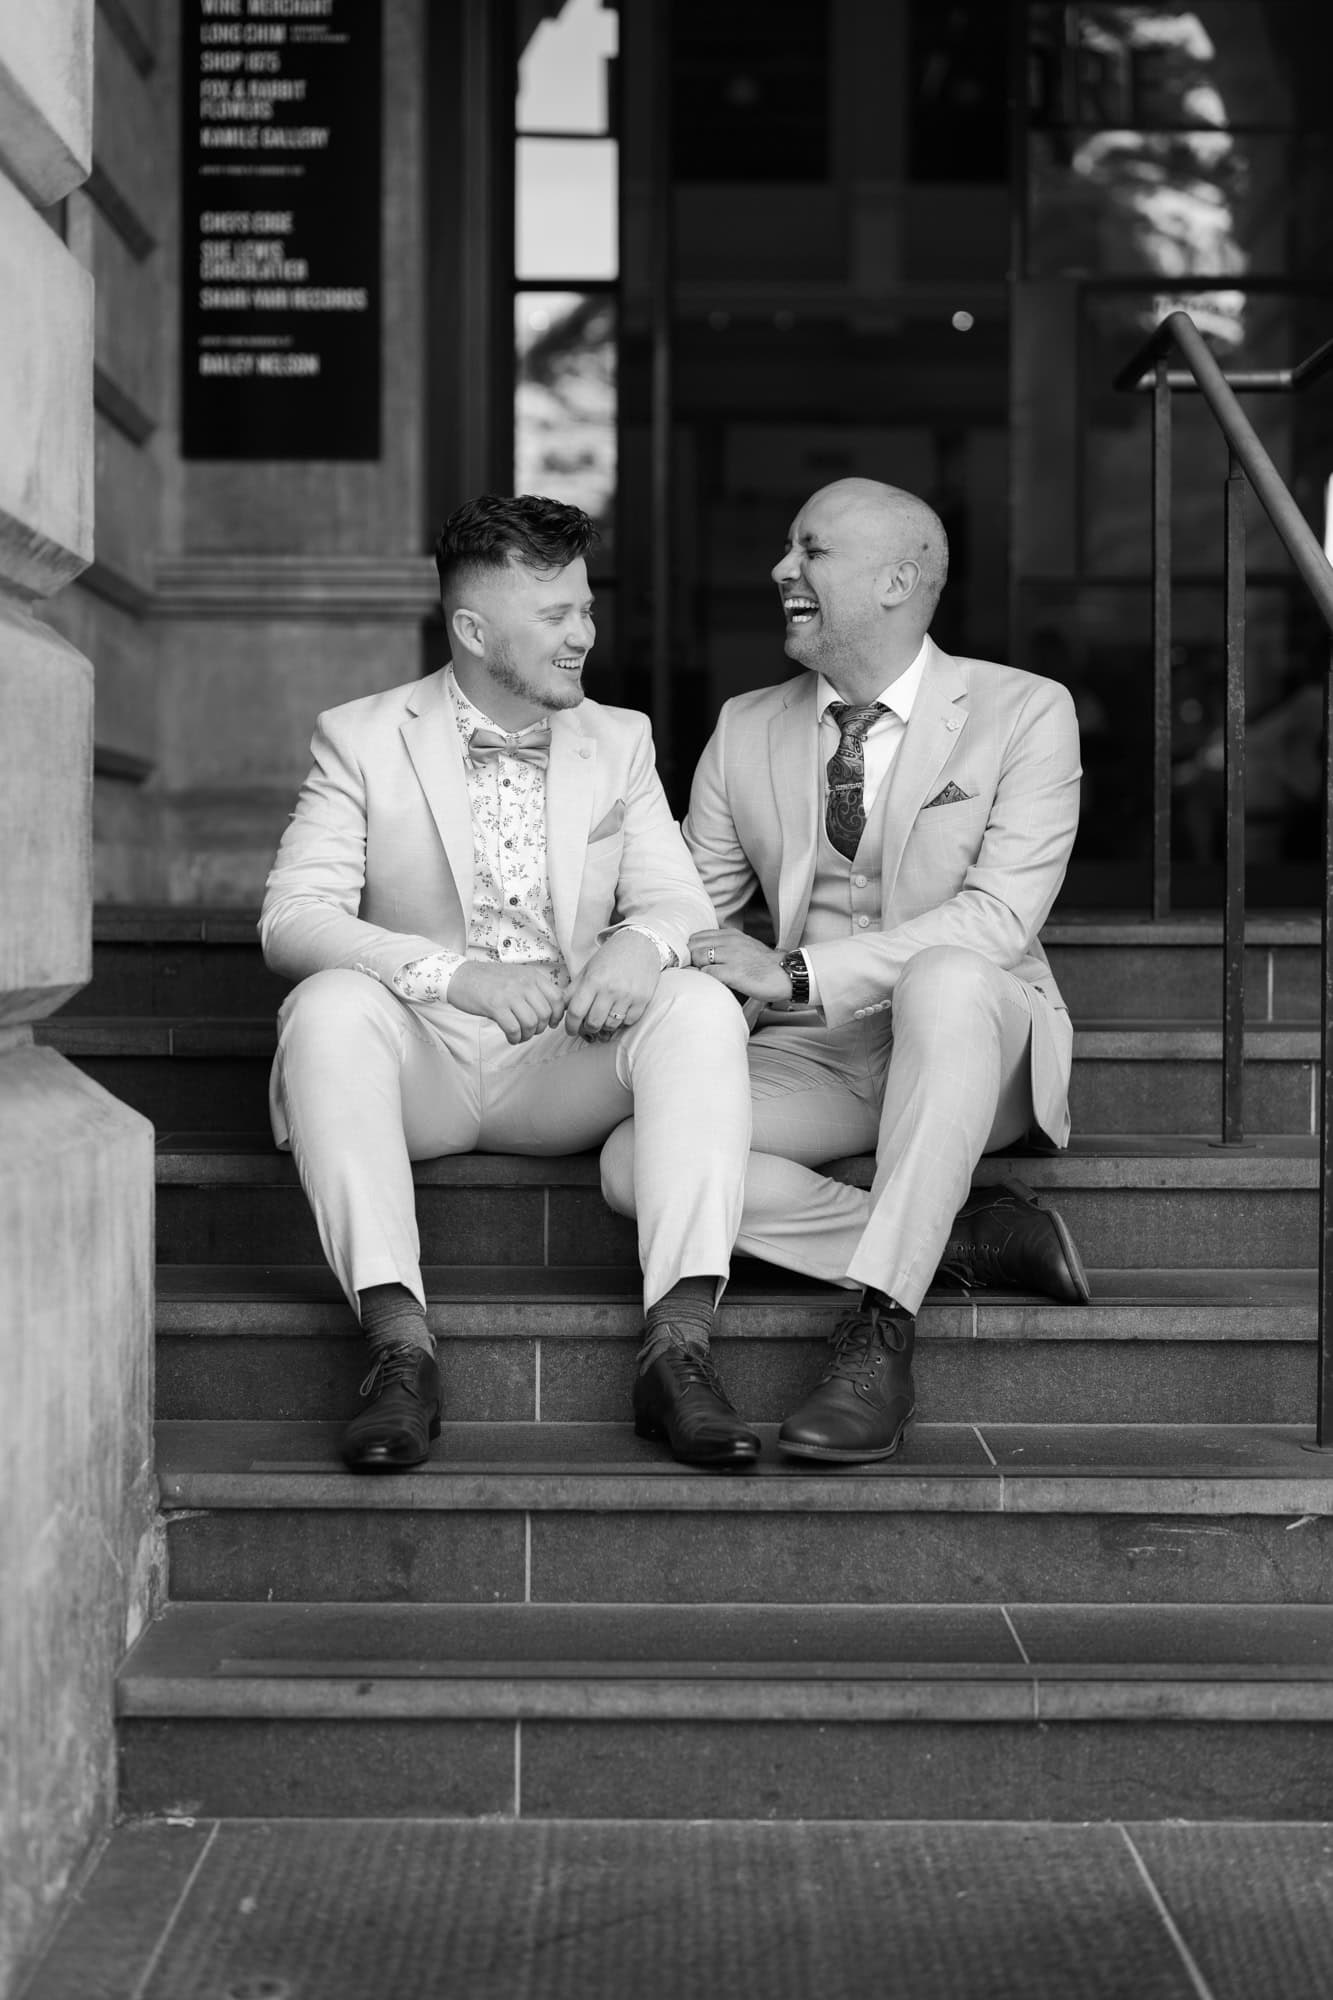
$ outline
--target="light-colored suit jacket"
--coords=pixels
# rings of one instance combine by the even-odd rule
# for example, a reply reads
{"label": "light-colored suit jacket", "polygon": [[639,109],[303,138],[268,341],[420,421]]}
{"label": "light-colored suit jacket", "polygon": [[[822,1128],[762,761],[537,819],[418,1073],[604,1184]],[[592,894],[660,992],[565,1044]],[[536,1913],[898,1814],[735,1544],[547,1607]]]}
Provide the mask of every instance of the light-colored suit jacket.
{"label": "light-colored suit jacket", "polygon": [[[832,1027],[891,1008],[895,981],[912,955],[934,945],[965,946],[1013,972],[1024,985],[1032,1007],[1032,1092],[1038,1127],[1057,1146],[1067,1142],[1072,1027],[1037,936],[1063,880],[1077,825],[1080,769],[1077,725],[1071,696],[1059,683],[993,663],[950,656],[928,641],[924,677],[889,779],[883,824],[881,928],[807,946],[827,1024]],[[779,950],[800,947],[818,859],[822,788],[815,674],[807,671],[788,683],[741,695],[725,704],[695,777],[684,834],[721,923],[737,922],[757,884],[768,906]]]}
{"label": "light-colored suit jacket", "polygon": [[[355,968],[388,982],[401,965],[443,948],[464,952],[473,897],[474,848],[462,745],[441,670],[428,678],[342,705],[319,716],[312,744],[313,761],[270,874],[259,922],[264,955],[271,969],[295,981],[326,968]],[[630,921],[648,925],[689,964],[688,937],[715,920],[657,778],[648,718],[637,712],[588,701],[553,715],[547,783],[548,875],[557,941],[571,973],[577,975],[609,928]]]}

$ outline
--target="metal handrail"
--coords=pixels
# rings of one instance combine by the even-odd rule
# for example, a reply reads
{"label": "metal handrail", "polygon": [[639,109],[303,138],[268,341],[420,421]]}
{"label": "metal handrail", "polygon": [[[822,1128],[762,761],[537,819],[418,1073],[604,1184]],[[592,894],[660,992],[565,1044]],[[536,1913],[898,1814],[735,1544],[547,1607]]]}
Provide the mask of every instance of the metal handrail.
{"label": "metal handrail", "polygon": [[[1224,375],[1223,379],[1235,393],[1284,393],[1299,391],[1333,369],[1333,339],[1329,339],[1293,367],[1268,370],[1238,371]],[[1136,389],[1141,392],[1152,391],[1156,375],[1147,373],[1138,378],[1134,376],[1135,362],[1131,362],[1116,378],[1113,386],[1118,389]],[[1168,370],[1167,384],[1172,390],[1190,393],[1199,391],[1200,386],[1191,370]],[[1178,317],[1189,319],[1183,312]]]}
{"label": "metal handrail", "polygon": [[[1243,1145],[1244,1009],[1244,856],[1245,594],[1244,493],[1247,478],[1328,626],[1333,633],[1333,567],[1237,400],[1237,392],[1296,391],[1333,370],[1333,339],[1291,369],[1225,374],[1188,313],[1177,310],[1168,315],[1115,379],[1115,389],[1153,394],[1154,916],[1165,914],[1170,894],[1170,469],[1172,392],[1182,389],[1203,394],[1228,446],[1224,580],[1227,682],[1224,757],[1226,876],[1223,925],[1223,1145]],[[1326,757],[1321,1029],[1322,1088],[1320,1125],[1317,1448],[1333,1441],[1333,1051],[1333,671],[1326,681]],[[1174,347],[1186,363],[1186,371],[1169,370],[1166,358]]]}

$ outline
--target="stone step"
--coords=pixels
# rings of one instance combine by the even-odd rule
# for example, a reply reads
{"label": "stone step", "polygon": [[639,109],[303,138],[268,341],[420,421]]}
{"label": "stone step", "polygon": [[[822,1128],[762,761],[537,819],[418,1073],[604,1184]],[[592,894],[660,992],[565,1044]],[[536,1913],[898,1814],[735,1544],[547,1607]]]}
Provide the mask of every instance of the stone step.
{"label": "stone step", "polygon": [[410,1474],[385,1478],[354,1477],[337,1461],[338,1424],[274,1423],[160,1424],[157,1467],[167,1528],[172,1594],[177,1601],[905,1604],[974,1602],[1324,1604],[1333,1596],[1333,1454],[1308,1451],[1313,1428],[1269,1426],[918,1425],[900,1457],[876,1466],[831,1470],[780,1457],[771,1428],[753,1474],[715,1477],[678,1466],[663,1446],[636,1439],[629,1424],[448,1424],[428,1463]]}
{"label": "stone step", "polygon": [[[288,985],[264,968],[257,944],[257,911],[103,905],[94,912],[94,980],[62,1010],[69,1015],[273,1015]],[[1212,916],[1188,916],[1153,922],[1134,915],[1060,913],[1044,928],[1043,941],[1065,998],[1076,1018],[1221,1017],[1221,923]],[[1247,924],[1246,995],[1250,1022],[1316,1020],[1320,1012],[1319,920],[1310,914],[1252,916]]]}
{"label": "stone step", "polygon": [[203,1816],[622,1817],[629,1798],[637,1818],[1060,1819],[1093,1815],[1324,1817],[1333,1769],[1333,1612],[1325,1605],[976,1602],[968,1605],[608,1604],[174,1604],[134,1649],[117,1682],[123,1812]]}
{"label": "stone step", "polygon": [[[939,1422],[1301,1423],[1312,1419],[1316,1392],[1316,1272],[1092,1270],[1093,1304],[1079,1310],[1020,1295],[934,1290],[919,1315],[917,1383],[922,1415]],[[637,1273],[624,1270],[506,1266],[426,1268],[430,1322],[439,1339],[448,1414],[458,1422],[621,1421],[626,1415],[642,1309]],[[156,1414],[173,1421],[344,1420],[354,1411],[366,1364],[361,1334],[330,1272],[304,1267],[219,1266],[162,1266],[157,1293]],[[800,1401],[825,1360],[827,1336],[848,1294],[740,1258],[724,1303],[713,1348],[737,1407],[752,1421],[777,1422]]]}
{"label": "stone step", "polygon": [[101,905],[93,916],[93,979],[62,1011],[63,1015],[252,1015],[271,1018],[291,986],[264,966],[258,942],[257,910]]}
{"label": "stone step", "polygon": [[[1313,1266],[1317,1257],[1317,1143],[1312,1137],[1272,1135],[1243,1150],[1224,1150],[1199,1137],[1112,1135],[1077,1135],[1067,1155],[989,1155],[978,1165],[977,1183],[1015,1173],[1064,1214],[1087,1265],[1103,1268],[1291,1269]],[[473,1154],[420,1163],[416,1171],[423,1262],[434,1265],[519,1264],[553,1267],[603,1265],[638,1268],[635,1226],[608,1211],[601,1198],[595,1153],[550,1159]],[[158,1149],[158,1257],[162,1264],[322,1264],[312,1221],[290,1157],[277,1153],[265,1135],[166,1133]],[[867,1177],[870,1163],[862,1158],[838,1164],[846,1178]]]}
{"label": "stone step", "polygon": [[[61,1015],[37,1026],[37,1040],[62,1052],[110,1091],[163,1129],[256,1130],[266,1123],[268,1074],[276,1038],[272,1020],[147,1016],[112,1018]],[[1071,1105],[1075,1129],[1105,1132],[1220,1132],[1222,1086],[1220,1029],[1203,1021],[1093,1021],[1076,1030]],[[1310,1133],[1317,1130],[1318,1029],[1311,1026],[1269,1023],[1250,1027],[1246,1037],[1245,1118],[1248,1131]]]}
{"label": "stone step", "polygon": [[[1061,992],[1074,1018],[1194,1018],[1219,1020],[1222,1012],[1222,927],[1219,919],[1208,917],[1167,918],[1156,922],[1107,916],[1069,917],[1051,921],[1041,935]],[[1245,994],[1247,1023],[1319,1020],[1320,1011],[1320,923],[1314,914],[1251,917],[1246,927]]]}

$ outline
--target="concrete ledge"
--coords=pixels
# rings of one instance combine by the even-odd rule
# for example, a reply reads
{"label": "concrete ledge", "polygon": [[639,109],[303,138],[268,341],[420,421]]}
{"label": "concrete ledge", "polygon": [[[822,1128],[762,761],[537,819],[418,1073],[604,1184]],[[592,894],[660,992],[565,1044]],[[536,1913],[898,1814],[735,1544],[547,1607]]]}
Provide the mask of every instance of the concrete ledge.
{"label": "concrete ledge", "polygon": [[88,980],[91,969],[90,909],[92,888],[91,822],[93,673],[90,663],[61,637],[11,603],[0,603],[0,861],[0,1023],[29,1021],[53,1010]]}
{"label": "concrete ledge", "polygon": [[0,9],[0,163],[37,206],[51,206],[85,178],[90,168],[92,140],[93,0],[5,0]]}
{"label": "concrete ledge", "polygon": [[0,388],[0,577],[22,590],[47,596],[77,576],[93,556],[93,280],[18,191],[0,177],[0,351],[6,358]]}

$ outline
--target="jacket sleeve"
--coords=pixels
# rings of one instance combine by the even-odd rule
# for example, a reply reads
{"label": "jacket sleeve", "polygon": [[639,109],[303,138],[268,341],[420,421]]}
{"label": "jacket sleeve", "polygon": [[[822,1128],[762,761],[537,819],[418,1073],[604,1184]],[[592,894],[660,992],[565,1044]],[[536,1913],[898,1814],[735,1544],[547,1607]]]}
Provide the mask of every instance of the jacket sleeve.
{"label": "jacket sleeve", "polygon": [[739,927],[741,916],[757,886],[758,877],[739,839],[728,796],[725,771],[726,737],[729,704],[724,704],[712,735],[702,755],[694,777],[688,811],[683,827],[684,837],[704,887],[717,914],[718,924]]}
{"label": "jacket sleeve", "polygon": [[361,920],[358,913],[364,883],[367,821],[365,776],[346,724],[335,711],[319,716],[311,746],[313,760],[268,878],[259,927],[265,961],[271,970],[294,981],[331,967],[359,970],[388,983],[399,966],[438,950],[442,941],[388,930]]}
{"label": "jacket sleeve", "polygon": [[644,716],[632,750],[627,784],[619,872],[615,894],[615,923],[602,936],[625,924],[646,925],[674,949],[681,965],[689,964],[689,938],[694,932],[715,926],[713,909],[667,801],[656,768],[650,725]]}
{"label": "jacket sleeve", "polygon": [[1062,684],[1036,679],[1011,734],[980,846],[957,891],[937,906],[889,930],[807,946],[828,1025],[842,1025],[864,1009],[884,1004],[909,958],[934,945],[958,946],[980,953],[1006,969],[1021,963],[1047,917],[1062,884],[1077,828],[1080,776],[1078,729],[1072,699]]}

